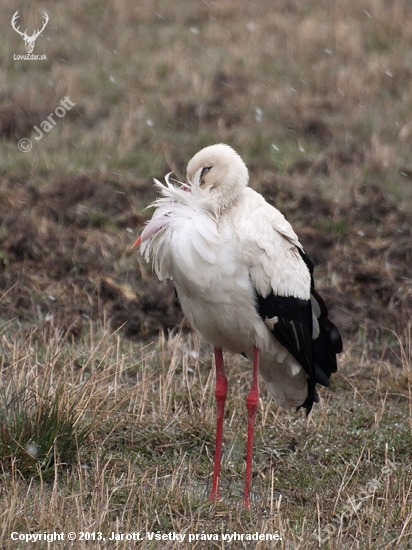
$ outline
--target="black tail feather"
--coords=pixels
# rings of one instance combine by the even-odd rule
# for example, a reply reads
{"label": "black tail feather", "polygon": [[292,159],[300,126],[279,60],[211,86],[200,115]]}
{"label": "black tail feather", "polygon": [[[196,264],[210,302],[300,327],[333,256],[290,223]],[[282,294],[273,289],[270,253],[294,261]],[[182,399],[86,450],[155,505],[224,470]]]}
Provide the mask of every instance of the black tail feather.
{"label": "black tail feather", "polygon": [[336,355],[342,352],[343,346],[341,336],[337,327],[332,323],[328,317],[328,311],[324,301],[318,293],[312,288],[312,294],[319,306],[320,310],[320,316],[318,317],[319,329],[319,336],[313,340],[313,358],[315,369],[315,379],[317,383],[329,387],[329,379],[332,373],[337,372],[337,364]]}

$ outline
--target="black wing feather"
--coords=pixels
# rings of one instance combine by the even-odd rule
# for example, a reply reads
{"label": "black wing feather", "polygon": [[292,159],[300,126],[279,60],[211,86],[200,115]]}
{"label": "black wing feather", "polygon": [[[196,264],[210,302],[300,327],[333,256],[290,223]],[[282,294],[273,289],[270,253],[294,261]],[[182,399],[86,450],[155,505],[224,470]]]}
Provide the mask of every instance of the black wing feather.
{"label": "black wing feather", "polygon": [[[265,299],[256,292],[256,300],[257,310],[262,320],[277,318],[273,325],[272,333],[291,354],[303,368],[307,374],[308,386],[308,396],[302,405],[309,414],[314,402],[318,401],[316,389],[316,383],[326,386],[330,386],[329,379],[331,374],[337,371],[336,354],[342,352],[342,342],[340,334],[337,328],[329,319],[326,305],[314,288],[313,275],[313,263],[303,250],[299,249],[300,254],[311,274],[311,300],[305,300],[291,296],[283,296],[275,295],[272,291]],[[318,313],[317,318],[319,326],[319,335],[313,340],[313,306]]]}
{"label": "black wing feather", "polygon": [[274,335],[279,341],[291,354],[304,369],[308,378],[308,397],[302,405],[309,414],[314,402],[318,401],[315,386],[316,381],[323,382],[320,380],[316,380],[313,359],[312,318],[311,305],[309,300],[304,300],[290,296],[279,296],[271,292],[265,299],[257,293],[257,308],[259,315],[263,320],[277,318],[277,322],[274,323],[272,331]]}

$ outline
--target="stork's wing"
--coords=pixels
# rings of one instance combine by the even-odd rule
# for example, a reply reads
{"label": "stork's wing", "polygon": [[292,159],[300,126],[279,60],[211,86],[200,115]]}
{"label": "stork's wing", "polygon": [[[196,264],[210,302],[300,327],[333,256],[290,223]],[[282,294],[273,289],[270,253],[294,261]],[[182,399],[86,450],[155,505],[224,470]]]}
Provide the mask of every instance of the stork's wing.
{"label": "stork's wing", "polygon": [[294,231],[282,214],[261,199],[249,213],[242,223],[242,229],[245,259],[250,267],[250,277],[256,292],[256,305],[259,315],[281,344],[285,347],[304,369],[308,378],[308,397],[302,405],[309,412],[317,397],[315,387],[316,383],[328,386],[331,373],[336,371],[336,353],[341,352],[341,343],[339,331],[328,319],[326,306],[314,289],[312,273],[313,265],[305,254]]}
{"label": "stork's wing", "polygon": [[[303,250],[299,250],[300,254],[311,274],[311,306],[313,322],[315,326],[313,330],[313,356],[316,382],[329,386],[329,379],[332,373],[337,372],[337,366],[336,355],[342,352],[343,346],[341,336],[338,329],[328,317],[328,310],[324,301],[315,289],[313,277],[313,264]],[[322,382],[323,377],[327,383]]]}

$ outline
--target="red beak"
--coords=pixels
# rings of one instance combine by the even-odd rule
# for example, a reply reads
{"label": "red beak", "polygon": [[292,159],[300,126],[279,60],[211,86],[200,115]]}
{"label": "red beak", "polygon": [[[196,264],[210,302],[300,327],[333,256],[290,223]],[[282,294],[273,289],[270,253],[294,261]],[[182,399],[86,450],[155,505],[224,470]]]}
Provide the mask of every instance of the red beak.
{"label": "red beak", "polygon": [[137,247],[141,244],[141,236],[139,236],[134,243],[133,242],[132,249],[133,249]]}

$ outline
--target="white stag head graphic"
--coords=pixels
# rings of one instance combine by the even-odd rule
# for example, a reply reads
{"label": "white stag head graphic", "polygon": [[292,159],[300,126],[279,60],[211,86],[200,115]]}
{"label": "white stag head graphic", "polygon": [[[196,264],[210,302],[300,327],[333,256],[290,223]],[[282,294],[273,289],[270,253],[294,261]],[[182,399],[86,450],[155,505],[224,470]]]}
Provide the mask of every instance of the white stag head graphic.
{"label": "white stag head graphic", "polygon": [[16,32],[20,34],[25,42],[25,48],[28,53],[32,53],[34,48],[35,42],[38,37],[47,25],[49,19],[47,14],[44,15],[44,19],[43,26],[40,30],[34,31],[32,36],[27,36],[27,28],[24,33],[19,30],[19,27],[16,28],[16,22],[19,16],[19,12],[16,11],[12,19],[11,23],[13,28]]}

